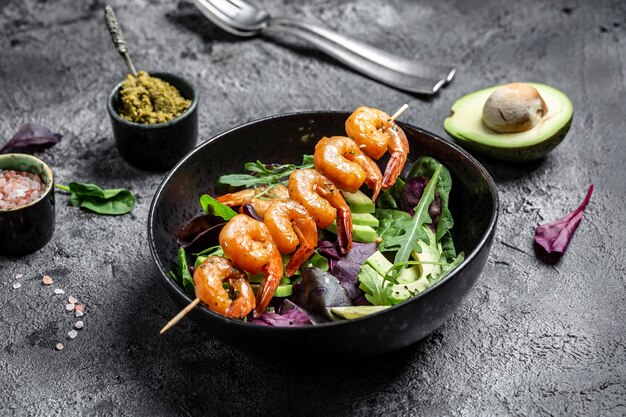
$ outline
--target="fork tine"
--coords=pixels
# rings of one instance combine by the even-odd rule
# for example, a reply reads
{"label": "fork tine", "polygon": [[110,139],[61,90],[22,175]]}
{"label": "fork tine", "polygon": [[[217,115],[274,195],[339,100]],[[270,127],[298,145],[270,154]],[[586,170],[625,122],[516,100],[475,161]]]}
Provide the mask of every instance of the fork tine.
{"label": "fork tine", "polygon": [[204,0],[211,4],[222,13],[228,17],[233,18],[238,15],[240,9],[227,0]]}
{"label": "fork tine", "polygon": [[245,3],[243,3],[237,0],[226,0],[230,3],[235,7],[238,9],[242,9],[245,5]]}

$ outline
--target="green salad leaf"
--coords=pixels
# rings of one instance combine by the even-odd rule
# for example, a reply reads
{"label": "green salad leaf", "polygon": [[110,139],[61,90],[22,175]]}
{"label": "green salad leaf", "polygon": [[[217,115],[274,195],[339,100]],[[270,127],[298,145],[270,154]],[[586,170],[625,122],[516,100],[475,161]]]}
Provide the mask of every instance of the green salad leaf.
{"label": "green salad leaf", "polygon": [[170,270],[168,274],[171,277],[178,283],[183,286],[184,289],[190,296],[195,297],[195,284],[192,276],[189,270],[189,266],[187,260],[186,254],[184,249],[180,248],[177,255],[177,263],[174,268],[174,270]]}
{"label": "green salad leaf", "polygon": [[254,162],[248,162],[244,164],[244,170],[252,174],[230,174],[220,176],[218,180],[219,183],[236,187],[247,187],[247,188],[264,185],[269,185],[281,183],[286,185],[288,176],[296,169],[306,169],[314,167],[313,160],[313,155],[303,155],[302,165],[288,164],[277,165],[275,164],[264,164],[258,160]]}
{"label": "green salad leaf", "polygon": [[209,195],[205,194],[200,197],[200,203],[202,207],[206,214],[220,217],[226,221],[228,221],[237,215],[237,213],[229,207],[221,203]]}
{"label": "green salad leaf", "polygon": [[428,213],[429,207],[435,196],[435,186],[438,181],[441,170],[441,165],[436,169],[427,185],[419,202],[415,208],[415,212],[412,218],[407,219],[394,222],[394,227],[399,230],[399,234],[395,236],[384,239],[386,249],[390,251],[396,251],[394,259],[394,264],[402,263],[408,261],[412,251],[420,253],[421,249],[419,242],[421,240],[428,243],[429,239],[428,235],[425,231],[423,225],[433,222]]}
{"label": "green salad leaf", "polygon": [[392,288],[390,284],[379,275],[377,271],[368,264],[364,264],[361,268],[358,277],[359,283],[359,288],[365,292],[365,297],[371,304],[377,306],[392,305]]}
{"label": "green salad leaf", "polygon": [[441,171],[436,186],[441,202],[441,210],[436,233],[437,241],[440,241],[445,234],[454,227],[454,221],[451,213],[449,209],[449,197],[452,185],[452,179],[449,170],[433,157],[422,156],[416,160],[411,169],[407,178],[411,178],[417,176],[423,176],[429,178],[433,177],[436,170],[440,168]]}
{"label": "green salad leaf", "polygon": [[116,189],[103,189],[97,185],[86,183],[71,182],[67,186],[59,184],[54,185],[59,189],[70,193],[70,198],[69,200],[71,205],[83,208],[98,214],[107,215],[121,215],[130,212],[134,207],[136,203],[136,198],[131,191],[122,188]]}

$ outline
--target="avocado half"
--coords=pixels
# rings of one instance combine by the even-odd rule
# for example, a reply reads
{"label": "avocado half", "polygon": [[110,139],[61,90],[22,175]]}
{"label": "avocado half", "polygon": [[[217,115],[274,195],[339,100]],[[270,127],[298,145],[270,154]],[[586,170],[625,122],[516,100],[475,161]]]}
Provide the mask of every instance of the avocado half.
{"label": "avocado half", "polygon": [[500,86],[496,86],[481,90],[465,95],[455,102],[451,108],[452,115],[444,120],[444,129],[462,146],[482,154],[498,159],[508,161],[530,161],[542,158],[555,148],[565,137],[570,127],[573,116],[573,105],[569,98],[562,92],[555,88],[543,84],[533,83],[527,83],[537,90],[545,102],[548,109],[547,113],[538,124],[529,130],[517,133],[499,133],[487,127],[482,121],[483,107],[488,97]]}

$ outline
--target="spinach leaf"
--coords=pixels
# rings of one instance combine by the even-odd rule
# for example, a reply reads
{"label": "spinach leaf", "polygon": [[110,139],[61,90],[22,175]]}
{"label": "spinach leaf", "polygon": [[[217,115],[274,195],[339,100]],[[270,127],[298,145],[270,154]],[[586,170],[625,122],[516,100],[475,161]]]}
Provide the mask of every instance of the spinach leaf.
{"label": "spinach leaf", "polygon": [[402,263],[408,261],[410,256],[411,252],[421,253],[421,249],[419,241],[429,242],[430,240],[423,227],[432,221],[428,213],[429,207],[434,198],[436,185],[438,181],[442,168],[440,164],[436,169],[427,185],[421,198],[414,210],[415,214],[412,218],[395,222],[395,226],[400,230],[400,234],[387,239],[385,245],[388,250],[397,250],[394,260],[394,264]]}
{"label": "spinach leaf", "polygon": [[55,184],[56,188],[70,193],[70,205],[77,206],[86,209],[98,214],[109,215],[121,215],[130,212],[136,204],[136,198],[128,189],[103,189],[93,184],[72,182],[67,185]]}
{"label": "spinach leaf", "polygon": [[220,217],[226,221],[228,221],[237,215],[237,213],[229,207],[221,203],[212,197],[206,194],[203,194],[200,199],[200,203],[203,209],[207,215],[216,216]]}
{"label": "spinach leaf", "polygon": [[402,198],[402,194],[405,183],[401,178],[397,178],[395,182],[389,189],[382,192],[379,196],[376,202],[377,208],[386,209],[398,209]]}
{"label": "spinach leaf", "polygon": [[294,164],[264,164],[258,160],[254,162],[248,162],[244,164],[244,170],[252,174],[236,174],[222,175],[218,180],[219,183],[238,187],[251,187],[261,185],[269,185],[281,183],[287,185],[287,178],[295,169],[306,169],[314,167],[312,155],[303,155],[302,164],[298,166]]}
{"label": "spinach leaf", "polygon": [[177,261],[178,259],[178,267],[177,272],[181,279],[183,287],[187,293],[191,296],[195,297],[195,284],[188,267],[185,250],[181,247],[178,252]]}
{"label": "spinach leaf", "polygon": [[449,196],[452,185],[452,181],[450,173],[448,169],[435,159],[431,157],[421,157],[416,160],[411,169],[407,178],[411,178],[417,176],[422,176],[432,178],[436,170],[441,166],[441,171],[437,185],[437,189],[441,202],[440,215],[436,233],[437,241],[440,241],[445,234],[453,227],[454,221],[451,213],[449,209]]}

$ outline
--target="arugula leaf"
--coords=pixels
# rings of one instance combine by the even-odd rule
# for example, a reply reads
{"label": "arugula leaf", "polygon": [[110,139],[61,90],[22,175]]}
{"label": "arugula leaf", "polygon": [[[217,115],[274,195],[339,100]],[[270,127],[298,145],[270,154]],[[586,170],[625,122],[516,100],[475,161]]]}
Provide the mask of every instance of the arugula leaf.
{"label": "arugula leaf", "polygon": [[212,197],[206,194],[203,194],[200,199],[200,203],[202,207],[206,214],[220,217],[226,221],[228,221],[237,215],[237,213],[229,207],[221,203]]}
{"label": "arugula leaf", "polygon": [[408,261],[412,250],[421,254],[421,249],[419,241],[430,242],[429,238],[423,227],[432,221],[428,213],[429,205],[433,201],[435,193],[435,186],[438,181],[442,166],[440,165],[435,171],[430,180],[418,204],[415,208],[415,215],[410,219],[395,222],[395,226],[401,231],[399,235],[388,238],[385,243],[385,247],[389,250],[397,250],[394,260],[394,264],[402,263]]}
{"label": "arugula leaf", "polygon": [[358,280],[360,283],[359,288],[365,292],[366,299],[373,305],[392,305],[391,297],[392,293],[392,286],[378,274],[376,270],[369,265],[365,264],[361,268],[361,270],[358,276]]}
{"label": "arugula leaf", "polygon": [[397,224],[402,224],[403,222],[410,221],[411,217],[409,213],[400,210],[384,209],[377,209],[374,215],[379,221],[379,226],[375,229],[381,240],[378,249],[381,252],[395,251],[397,248],[388,248],[388,240],[401,234],[402,230]]}
{"label": "arugula leaf", "polygon": [[183,287],[188,294],[195,297],[195,284],[188,267],[185,250],[180,247],[177,258],[178,262],[178,268],[177,272],[181,278]]}
{"label": "arugula leaf", "polygon": [[98,214],[109,215],[118,215],[125,214],[131,211],[136,203],[136,198],[128,189],[103,189],[96,185],[85,183],[71,182],[67,186],[59,184],[54,185],[59,189],[71,193],[69,201],[71,205],[80,207],[91,211]]}
{"label": "arugula leaf", "polygon": [[440,241],[445,234],[454,227],[454,221],[451,213],[449,209],[449,196],[452,185],[452,179],[449,170],[434,158],[425,156],[417,159],[411,168],[407,179],[417,176],[422,176],[430,178],[434,176],[434,172],[441,166],[441,172],[436,186],[441,202],[441,211],[437,227],[436,236],[437,241]]}
{"label": "arugula leaf", "polygon": [[461,252],[458,256],[453,259],[446,265],[442,266],[442,271],[435,281],[430,284],[433,284],[441,280],[460,265],[464,260],[464,252]]}
{"label": "arugula leaf", "polygon": [[281,183],[287,185],[287,178],[295,169],[306,169],[314,167],[312,155],[303,155],[302,165],[298,166],[294,164],[285,164],[281,165],[271,164],[264,164],[258,160],[254,162],[248,162],[244,164],[244,170],[253,174],[234,174],[222,175],[218,180],[219,183],[237,187],[245,187],[249,188],[254,186],[263,185],[269,185]]}

